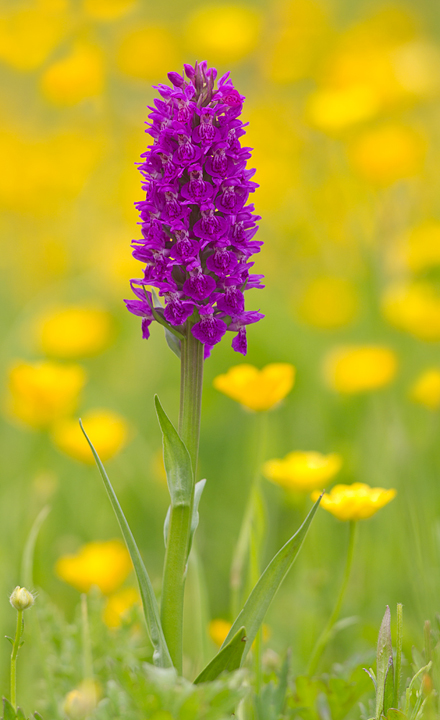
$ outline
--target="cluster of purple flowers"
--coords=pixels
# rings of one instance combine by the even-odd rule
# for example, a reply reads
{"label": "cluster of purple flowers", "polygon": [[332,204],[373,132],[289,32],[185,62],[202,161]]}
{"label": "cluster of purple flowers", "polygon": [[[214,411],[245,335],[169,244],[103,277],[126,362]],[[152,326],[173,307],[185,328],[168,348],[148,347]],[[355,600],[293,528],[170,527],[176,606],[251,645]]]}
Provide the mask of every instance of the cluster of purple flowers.
{"label": "cluster of purple flowers", "polygon": [[[167,75],[173,86],[157,85],[161,97],[155,100],[149,116],[148,131],[154,142],[143,155],[140,170],[144,178],[143,188],[146,192],[146,199],[136,204],[140,212],[143,239],[133,241],[133,256],[146,264],[143,278],[130,282],[137,299],[125,300],[129,312],[142,317],[143,338],[149,338],[149,326],[154,318],[182,333],[186,322],[190,322],[192,334],[205,345],[205,358],[228,330],[236,333],[232,343],[233,350],[247,354],[246,326],[264,317],[260,312],[245,311],[244,289],[263,288],[261,275],[251,274],[251,256],[259,251],[262,243],[253,239],[260,217],[255,214],[253,204],[247,204],[249,195],[258,185],[251,179],[255,171],[245,167],[251,155],[250,148],[241,146],[240,139],[245,133],[244,124],[239,118],[245,98],[237,92],[227,74],[221,77],[215,89],[216,70],[202,62],[194,66],[185,65],[186,78],[173,71]],[[145,286],[156,288],[165,305],[155,308],[151,293]]]}

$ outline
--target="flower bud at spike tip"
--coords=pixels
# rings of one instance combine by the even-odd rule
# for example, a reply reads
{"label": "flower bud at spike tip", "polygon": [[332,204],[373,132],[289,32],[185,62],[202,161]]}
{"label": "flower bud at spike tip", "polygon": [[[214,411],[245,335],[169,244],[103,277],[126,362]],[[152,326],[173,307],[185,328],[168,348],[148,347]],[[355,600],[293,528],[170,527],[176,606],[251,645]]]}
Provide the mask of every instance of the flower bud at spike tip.
{"label": "flower bud at spike tip", "polygon": [[[156,87],[160,96],[151,108],[147,132],[154,140],[142,157],[139,169],[143,177],[144,200],[135,204],[139,210],[142,239],[132,241],[133,257],[146,264],[141,278],[132,280],[131,285],[136,298],[125,301],[129,311],[141,317],[143,338],[149,338],[149,325],[155,320],[173,326],[182,334],[189,325],[194,336],[205,345],[205,358],[227,331],[233,332],[232,349],[245,355],[247,350],[246,326],[263,318],[259,311],[245,311],[244,291],[251,288],[262,288],[261,275],[251,273],[251,256],[260,251],[262,242],[254,239],[259,219],[248,199],[258,186],[252,179],[255,171],[246,167],[252,150],[240,144],[246,129],[240,116],[245,97],[238,93],[227,73],[215,84],[217,72],[202,61],[193,67],[185,65],[185,76],[172,72],[167,75],[172,86],[161,84]],[[158,291],[164,307],[155,306],[151,289]]]}
{"label": "flower bud at spike tip", "polygon": [[27,609],[31,607],[34,603],[35,599],[33,594],[23,587],[17,586],[12,593],[10,597],[10,602],[13,607],[18,611],[22,611]]}

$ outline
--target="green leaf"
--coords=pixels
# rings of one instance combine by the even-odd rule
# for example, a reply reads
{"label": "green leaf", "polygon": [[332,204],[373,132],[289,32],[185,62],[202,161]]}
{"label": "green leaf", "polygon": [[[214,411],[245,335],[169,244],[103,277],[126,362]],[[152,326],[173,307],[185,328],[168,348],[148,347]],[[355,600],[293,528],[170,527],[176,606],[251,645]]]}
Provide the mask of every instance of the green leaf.
{"label": "green leaf", "polygon": [[146,621],[154,651],[154,662],[161,667],[172,667],[172,662],[161,626],[159,609],[152,585],[138,548],[130,528],[102,463],[83,427],[80,419],[79,424],[90,447],[99,470],[105,487],[122,532],[126,544],[131,557],[139,585]]}
{"label": "green leaf", "polygon": [[43,720],[42,716],[37,712],[35,712],[34,715],[35,720]]}
{"label": "green leaf", "polygon": [[16,713],[17,720],[26,720],[26,717],[23,711],[20,707],[17,707],[17,715]]}
{"label": "green leaf", "polygon": [[10,702],[10,701],[3,697],[3,716],[2,720],[16,720],[16,713],[14,708]]}
{"label": "green leaf", "polygon": [[9,636],[5,636],[5,640],[6,639],[10,642],[13,647],[14,644],[14,639]]}
{"label": "green leaf", "polygon": [[244,627],[240,627],[230,640],[204,669],[194,681],[195,684],[213,681],[224,671],[230,672],[239,668],[245,648],[248,642],[246,635],[246,631]]}
{"label": "green leaf", "polygon": [[50,511],[50,506],[45,505],[35,519],[28,536],[23,553],[21,569],[21,579],[24,587],[29,588],[33,588],[33,570],[35,546],[40,530]]}
{"label": "green leaf", "polygon": [[392,659],[392,649],[391,630],[390,626],[391,620],[390,606],[386,606],[386,610],[380,627],[377,648],[376,686],[376,720],[380,720],[384,705],[385,682],[389,666],[390,656]]}
{"label": "green leaf", "polygon": [[158,396],[156,394],[155,399],[155,403],[158,420],[162,431],[163,439],[164,462],[172,506],[183,505],[190,506],[191,502],[193,479],[193,473],[191,461],[187,448],[183,442],[161,406]]}
{"label": "green leaf", "polygon": [[291,567],[298,554],[320,502],[322,495],[321,495],[296,533],[280,550],[274,557],[267,567],[254,587],[244,607],[233,624],[229,633],[221,649],[234,637],[240,627],[246,626],[248,641],[242,659],[243,661],[254,640],[268,608],[278,589]]}
{"label": "green leaf", "polygon": [[180,339],[175,336],[168,328],[164,328],[166,341],[169,347],[176,356],[181,360],[181,343]]}
{"label": "green leaf", "polygon": [[393,659],[392,654],[389,659],[387,672],[386,675],[384,687],[384,693],[383,712],[386,714],[390,708],[392,708],[394,704],[394,672]]}
{"label": "green leaf", "polygon": [[191,550],[194,535],[199,523],[199,505],[200,501],[204,488],[206,484],[206,479],[202,479],[195,484],[194,497],[192,516],[191,523],[190,535],[188,553],[188,557]]}
{"label": "green leaf", "polygon": [[397,709],[391,708],[390,708],[387,713],[387,720],[406,720],[407,716],[401,711]]}

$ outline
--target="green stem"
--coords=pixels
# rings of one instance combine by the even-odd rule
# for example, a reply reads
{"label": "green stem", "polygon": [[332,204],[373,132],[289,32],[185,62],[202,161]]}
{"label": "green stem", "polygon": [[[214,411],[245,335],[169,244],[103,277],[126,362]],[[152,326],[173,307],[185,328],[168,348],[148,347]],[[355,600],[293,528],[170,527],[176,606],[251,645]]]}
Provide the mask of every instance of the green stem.
{"label": "green stem", "polygon": [[88,613],[87,598],[86,594],[82,593],[81,596],[81,610],[82,632],[82,642],[83,664],[83,675],[84,679],[93,679],[93,661],[91,639]]}
{"label": "green stem", "polygon": [[400,698],[401,676],[402,655],[403,633],[403,606],[400,602],[397,606],[397,628],[396,651],[395,683],[393,708],[398,709],[399,700]]}
{"label": "green stem", "polygon": [[15,711],[17,707],[16,698],[16,665],[17,657],[20,646],[21,637],[23,632],[24,625],[23,614],[23,610],[17,610],[17,619],[16,632],[13,644],[11,656],[10,681],[10,687],[11,703]]}
{"label": "green stem", "polygon": [[342,583],[335,607],[327,623],[318,640],[312,653],[307,672],[309,676],[314,674],[318,665],[320,659],[330,637],[334,625],[338,619],[345,593],[348,583],[351,570],[355,542],[356,528],[357,524],[356,521],[350,521],[349,539],[346,564]]}
{"label": "green stem", "polygon": [[163,577],[161,609],[161,621],[164,634],[173,663],[179,674],[182,673],[183,639],[183,617],[184,591],[190,534],[195,481],[197,465],[200,429],[201,405],[203,374],[203,345],[192,335],[190,326],[188,326],[186,338],[181,341],[181,389],[180,400],[179,433],[188,450],[191,459],[193,471],[193,484],[190,505],[176,505],[171,507],[167,544]]}

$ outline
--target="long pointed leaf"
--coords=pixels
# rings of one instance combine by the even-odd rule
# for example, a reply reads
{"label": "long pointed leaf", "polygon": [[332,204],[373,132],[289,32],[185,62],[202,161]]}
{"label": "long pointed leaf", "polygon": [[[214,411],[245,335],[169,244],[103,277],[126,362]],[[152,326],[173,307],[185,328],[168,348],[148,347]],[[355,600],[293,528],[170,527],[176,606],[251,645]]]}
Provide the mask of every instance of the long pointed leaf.
{"label": "long pointed leaf", "polygon": [[99,470],[121,530],[135,569],[150,637],[154,648],[154,662],[161,667],[172,667],[173,663],[170,656],[161,625],[158,605],[151,582],[134,538],[103,465],[80,420],[79,421],[80,427],[90,447]]}
{"label": "long pointed leaf", "polygon": [[254,587],[244,607],[233,624],[229,633],[223,644],[222,649],[228,643],[240,627],[245,626],[247,630],[247,641],[242,660],[243,661],[254,640],[268,608],[277,591],[297,556],[321,500],[322,495],[316,502],[301,526],[292,538],[282,547],[269,564]]}
{"label": "long pointed leaf", "polygon": [[157,394],[155,397],[155,403],[158,420],[162,431],[163,439],[164,461],[171,501],[172,506],[181,505],[186,505],[190,506],[191,502],[193,479],[193,473],[190,456],[186,447],[162,407]]}
{"label": "long pointed leaf", "polygon": [[36,518],[32,526],[25,544],[22,558],[21,575],[22,585],[27,588],[33,588],[33,575],[34,555],[36,542],[41,528],[51,509],[49,505],[45,505]]}
{"label": "long pointed leaf", "polygon": [[220,651],[198,676],[194,681],[194,685],[215,680],[223,671],[233,671],[240,667],[241,661],[247,642],[246,631],[244,627],[240,627],[238,631],[234,634],[232,638]]}

